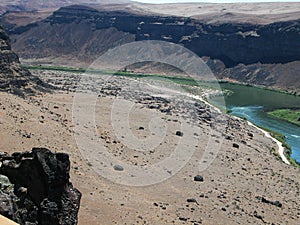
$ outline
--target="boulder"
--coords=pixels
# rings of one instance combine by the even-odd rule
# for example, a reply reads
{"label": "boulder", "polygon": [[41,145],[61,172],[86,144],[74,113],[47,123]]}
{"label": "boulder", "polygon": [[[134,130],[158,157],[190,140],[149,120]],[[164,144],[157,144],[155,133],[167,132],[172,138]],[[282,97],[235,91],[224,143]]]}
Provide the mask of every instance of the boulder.
{"label": "boulder", "polygon": [[199,175],[198,175],[194,177],[194,181],[199,182],[203,182],[204,180],[203,176]]}
{"label": "boulder", "polygon": [[125,169],[120,165],[115,165],[114,168],[114,170],[119,171],[123,171]]}
{"label": "boulder", "polygon": [[69,178],[70,165],[69,156],[63,153],[52,153],[49,149],[35,148],[31,152],[15,153],[11,156],[1,155],[0,159],[2,163],[0,170],[0,174],[2,174],[6,185],[8,180],[15,186],[10,190],[1,190],[0,194],[1,202],[5,202],[8,204],[0,205],[0,213],[18,223],[22,224],[63,225],[76,225],[78,221],[77,217],[80,205],[81,193],[70,183]]}
{"label": "boulder", "polygon": [[256,198],[262,202],[268,204],[273,205],[280,208],[282,207],[282,203],[278,201],[273,201],[269,200],[264,197],[261,197],[257,196]]}
{"label": "boulder", "polygon": [[183,132],[179,131],[176,131],[176,135],[180,137],[184,136],[183,135]]}
{"label": "boulder", "polygon": [[233,147],[235,148],[239,148],[239,145],[235,143],[233,143]]}

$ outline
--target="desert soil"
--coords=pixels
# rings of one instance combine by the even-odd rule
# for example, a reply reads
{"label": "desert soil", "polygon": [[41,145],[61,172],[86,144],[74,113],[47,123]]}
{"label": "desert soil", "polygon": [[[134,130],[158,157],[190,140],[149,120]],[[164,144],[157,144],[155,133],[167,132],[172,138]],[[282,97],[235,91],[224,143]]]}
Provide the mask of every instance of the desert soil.
{"label": "desert soil", "polygon": [[[79,216],[79,224],[233,224],[299,224],[300,217],[299,190],[299,169],[287,165],[273,155],[272,149],[277,148],[276,144],[266,137],[260,132],[243,121],[220,114],[204,104],[180,95],[152,90],[150,86],[121,77],[101,80],[99,91],[95,81],[91,86],[83,86],[90,91],[94,88],[99,92],[95,106],[95,124],[86,126],[72,122],[72,113],[81,108],[74,108],[74,93],[79,75],[64,72],[34,71],[34,73],[47,82],[63,88],[49,93],[45,93],[23,99],[8,93],[0,93],[0,133],[1,137],[0,150],[11,153],[18,151],[27,151],[34,147],[45,147],[57,152],[67,152],[71,157],[71,181],[83,194]],[[113,163],[109,168],[111,173],[125,180],[127,175],[127,168],[153,165],[169,157],[181,141],[186,141],[186,146],[195,150],[187,164],[176,173],[169,171],[169,179],[148,186],[122,185],[107,178],[101,176],[101,157],[97,152],[80,149],[75,141],[88,134],[92,129],[99,137],[94,137],[98,144],[104,146],[106,150],[124,165],[123,171],[114,170]],[[131,133],[139,140],[153,136],[148,124],[153,123],[152,118],[159,118],[166,128],[164,135],[154,150],[148,151],[135,151],[118,134],[112,120],[112,108],[118,97],[134,103],[127,118]],[[202,158],[208,153],[214,159],[205,171],[199,171],[199,163],[205,163]],[[183,132],[182,136],[175,133],[182,129],[183,123],[192,128]],[[199,183],[193,180],[196,175],[201,175],[205,181]],[[118,112],[122,113],[129,109],[118,107]],[[147,175],[140,182],[147,181]],[[138,185],[140,181],[134,181]]]}

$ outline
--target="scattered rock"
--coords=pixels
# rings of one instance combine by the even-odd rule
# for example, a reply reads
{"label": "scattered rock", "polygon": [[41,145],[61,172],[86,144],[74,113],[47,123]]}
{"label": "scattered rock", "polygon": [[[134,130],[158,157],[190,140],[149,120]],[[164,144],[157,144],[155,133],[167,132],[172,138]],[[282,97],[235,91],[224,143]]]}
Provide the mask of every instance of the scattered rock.
{"label": "scattered rock", "polygon": [[197,203],[198,204],[197,200],[194,198],[191,198],[187,199],[187,202],[190,203]]}
{"label": "scattered rock", "polygon": [[45,119],[43,115],[41,115],[39,119],[40,123],[44,123]]}
{"label": "scattered rock", "polygon": [[263,221],[263,217],[256,212],[258,211],[254,211],[254,215],[253,213],[254,217],[257,217],[255,218],[259,219]]}
{"label": "scattered rock", "polygon": [[281,208],[282,207],[282,203],[278,201],[274,201],[273,204],[274,205]]}
{"label": "scattered rock", "polygon": [[233,140],[232,136],[226,136],[225,139],[228,140]]}
{"label": "scattered rock", "polygon": [[176,135],[182,137],[183,136],[183,132],[179,131],[178,132],[177,130]]}
{"label": "scattered rock", "polygon": [[204,180],[203,176],[199,175],[198,175],[194,177],[194,181],[199,182],[203,182]]}
{"label": "scattered rock", "polygon": [[179,220],[184,221],[188,221],[188,218],[183,217],[179,217]]}
{"label": "scattered rock", "polygon": [[28,139],[31,138],[31,134],[27,133],[26,133],[22,135],[24,136],[23,137]]}
{"label": "scattered rock", "polygon": [[262,202],[268,204],[276,206],[280,208],[282,207],[282,203],[278,201],[271,201],[263,197],[261,197],[257,196],[256,198]]}
{"label": "scattered rock", "polygon": [[247,168],[243,167],[242,168],[243,171],[247,171]]}
{"label": "scattered rock", "polygon": [[119,171],[124,171],[124,168],[120,165],[115,165],[114,168],[114,170]]}
{"label": "scattered rock", "polygon": [[237,145],[239,144],[233,143],[233,147],[235,148],[239,148],[241,146]]}

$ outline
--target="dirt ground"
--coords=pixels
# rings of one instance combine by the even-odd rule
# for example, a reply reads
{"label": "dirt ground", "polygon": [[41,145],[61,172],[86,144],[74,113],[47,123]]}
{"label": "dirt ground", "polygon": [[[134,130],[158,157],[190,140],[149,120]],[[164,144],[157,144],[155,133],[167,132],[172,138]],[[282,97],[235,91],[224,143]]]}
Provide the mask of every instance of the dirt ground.
{"label": "dirt ground", "polygon": [[[71,181],[83,194],[79,216],[79,224],[190,224],[299,224],[300,216],[299,191],[299,169],[286,165],[270,152],[277,146],[271,140],[264,137],[262,133],[249,126],[245,122],[232,118],[227,120],[225,132],[220,135],[214,133],[212,123],[203,119],[199,120],[196,127],[187,119],[188,128],[181,135],[176,132],[183,129],[184,115],[189,115],[181,110],[172,109],[170,113],[162,113],[161,108],[150,107],[145,98],[136,102],[131,110],[128,118],[130,130],[139,141],[155,135],[150,125],[153,118],[159,117],[160,121],[165,127],[164,136],[156,137],[161,142],[151,151],[137,151],[130,148],[130,144],[123,140],[114,126],[112,115],[112,107],[116,101],[116,97],[110,93],[99,95],[95,105],[95,124],[91,126],[81,127],[83,132],[77,132],[76,127],[81,125],[72,122],[72,112],[74,112],[74,92],[56,91],[50,94],[43,94],[25,99],[6,93],[0,93],[0,150],[11,153],[30,150],[34,147],[45,147],[57,152],[67,152],[71,157]],[[128,169],[141,166],[150,166],[170,157],[178,145],[187,151],[181,155],[177,155],[177,163],[189,153],[189,149],[194,149],[188,161],[178,172],[168,171],[169,175],[163,181],[148,185],[138,186],[156,177],[149,173],[129,185],[119,184],[128,179]],[[113,175],[105,177],[102,173],[107,168],[101,167],[105,162],[98,152],[80,149],[80,142],[91,128],[99,136],[94,138],[114,157],[122,163],[123,169],[117,170],[114,164],[108,165],[108,170]],[[199,170],[199,165],[204,162],[203,158],[207,152],[215,158],[205,171]],[[203,176],[203,182],[198,182],[193,179],[198,175]],[[152,105],[161,98],[151,96]],[[157,178],[164,173],[157,167]],[[120,107],[116,110],[121,113],[128,109]],[[126,81],[122,80],[115,85],[126,85]],[[159,103],[166,107],[173,103]],[[63,79],[67,79],[68,74],[64,74]],[[124,133],[125,139],[129,131]],[[120,178],[114,181],[114,176]],[[220,116],[224,119],[228,116]]]}

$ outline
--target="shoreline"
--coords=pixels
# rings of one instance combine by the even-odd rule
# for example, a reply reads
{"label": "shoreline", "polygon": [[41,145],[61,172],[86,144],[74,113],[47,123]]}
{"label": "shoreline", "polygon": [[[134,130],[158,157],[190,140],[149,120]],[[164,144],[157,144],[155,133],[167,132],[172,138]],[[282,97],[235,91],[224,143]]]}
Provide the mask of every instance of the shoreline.
{"label": "shoreline", "polygon": [[264,130],[263,129],[256,126],[256,125],[249,121],[247,121],[248,125],[249,125],[256,128],[258,130],[262,132],[265,136],[266,137],[270,139],[276,143],[278,148],[277,151],[278,152],[281,159],[285,164],[290,165],[291,165],[290,161],[287,158],[284,153],[285,149],[285,147],[283,147],[283,143],[276,139],[277,138],[272,137],[272,135],[268,132]]}
{"label": "shoreline", "polygon": [[271,91],[288,95],[292,95],[296,97],[298,96],[298,97],[300,96],[300,92],[298,91],[297,90],[295,95],[295,93],[288,90],[282,89],[278,87],[269,87],[264,85],[254,84],[247,83],[236,80],[233,80],[221,79],[217,81],[221,84],[224,83],[235,85],[238,85],[243,86],[256,88],[265,90],[270,91]]}
{"label": "shoreline", "polygon": [[[223,83],[227,83],[235,85],[248,86],[252,87],[281,93],[289,95],[300,96],[300,90],[298,91],[293,91],[293,92],[282,88],[276,87],[269,87],[264,85],[254,84],[247,83],[236,80],[226,79],[216,79],[219,84]],[[70,72],[81,73],[85,73],[89,69],[87,68],[77,68],[66,66],[43,65],[30,65],[22,64],[23,67],[30,70],[40,70],[61,71]],[[136,73],[126,72],[118,72],[118,75],[125,76],[139,75],[154,76],[170,78],[175,78],[179,79],[183,78],[186,79],[186,77],[182,76],[180,76],[177,74],[174,76],[167,74]],[[115,72],[111,71],[105,71],[92,70],[87,72],[103,72],[105,73],[112,74]],[[193,80],[195,79],[190,79]]]}
{"label": "shoreline", "polygon": [[[280,157],[280,158],[285,164],[290,165],[291,165],[291,163],[285,155],[284,153],[285,151],[285,147],[284,147],[282,142],[281,142],[271,135],[271,133],[257,126],[253,123],[248,120],[246,120],[248,125],[253,127],[264,134],[266,138],[268,138],[275,142],[278,148],[277,151]],[[235,116],[231,114],[227,114],[230,116],[238,119],[242,121],[242,118]]]}
{"label": "shoreline", "polygon": [[[245,121],[238,122],[235,118],[228,126],[228,134],[242,131],[246,135],[248,131],[255,135],[253,139],[246,137],[247,145],[239,144],[244,138],[237,137],[232,140],[223,141],[221,148],[209,169],[200,172],[197,168],[204,152],[208,150],[214,151],[217,147],[208,148],[203,144],[210,140],[217,146],[216,137],[211,138],[209,123],[203,122],[199,131],[199,136],[185,132],[183,138],[176,135],[176,131],[181,130],[181,124],[177,115],[157,114],[165,118],[168,133],[154,153],[134,151],[127,147],[123,141],[119,140],[111,123],[111,107],[115,99],[114,87],[126,88],[120,94],[126,95],[127,91],[134,90],[135,85],[129,86],[127,82],[122,79],[111,79],[103,88],[103,96],[96,105],[95,116],[97,131],[104,139],[99,139],[112,154],[117,154],[116,159],[126,165],[142,167],[160,162],[172,155],[176,146],[187,137],[197,141],[189,147],[197,146],[197,150],[190,161],[180,172],[174,174],[166,173],[172,177],[158,184],[144,187],[131,187],[119,185],[96,173],[97,164],[88,164],[77,147],[73,134],[69,129],[73,130],[72,115],[73,93],[67,91],[72,89],[77,77],[67,74],[51,73],[40,73],[39,76],[50,83],[68,81],[63,84],[66,91],[58,91],[50,95],[37,96],[29,106],[25,100],[20,100],[8,94],[1,98],[1,102],[6,109],[4,113],[2,135],[7,141],[3,143],[4,149],[13,149],[20,143],[24,142],[24,146],[36,145],[55,146],[57,150],[64,149],[70,153],[72,162],[71,171],[73,184],[83,192],[82,204],[79,213],[79,224],[96,224],[100,221],[112,221],[116,223],[136,224],[145,221],[149,224],[172,223],[181,224],[183,218],[188,218],[186,222],[196,221],[206,224],[217,224],[221,219],[226,224],[235,224],[245,220],[252,224],[259,224],[261,220],[253,215],[255,209],[260,208],[258,215],[262,215],[264,220],[269,223],[279,223],[284,224],[297,221],[297,205],[289,199],[298,193],[299,168],[288,166],[269,152],[272,146],[277,151],[275,144],[254,128],[247,125]],[[170,95],[165,91],[153,90],[153,100],[145,95],[144,108],[139,105],[132,110],[130,121],[131,130],[139,139],[144,140],[144,136],[152,137],[149,127],[149,120],[155,116],[155,109],[147,109],[146,104],[156,104],[156,100],[160,93],[166,98]],[[19,135],[13,135],[16,129],[16,123],[19,129],[25,132],[30,126],[31,138],[23,138],[23,132]],[[111,172],[122,178],[128,173],[128,169],[124,165],[124,171],[116,171],[111,166]],[[39,118],[41,111],[45,106],[49,109],[44,113],[44,123],[29,118]],[[139,92],[143,90],[150,92],[152,88],[142,85],[138,93],[132,96],[139,98]],[[25,118],[22,124],[19,119],[15,124],[15,119],[8,115],[19,116],[16,118]],[[204,182],[198,182],[193,179],[198,175],[202,176]],[[282,208],[271,204],[275,201],[281,202]],[[116,217],[115,211],[122,211],[122,217]],[[232,147],[235,142],[240,145],[238,150]],[[96,151],[97,156],[91,159],[102,161]],[[17,102],[21,105],[18,111],[14,106]],[[178,116],[187,115],[183,109]],[[261,202],[262,196],[266,199],[269,203]],[[201,103],[199,107],[203,109],[208,108]],[[125,112],[126,108],[120,108],[121,112]],[[90,88],[97,87],[93,82]],[[139,126],[146,129],[139,131]],[[183,96],[188,102],[190,98]],[[237,206],[244,209],[243,213]],[[237,125],[242,124],[242,130]],[[81,131],[87,131],[83,126]],[[136,209],[137,202],[141,202]],[[187,139],[187,144],[192,143]],[[34,103],[39,101],[41,105]],[[229,114],[226,118],[232,118]],[[53,116],[57,114],[62,117]]]}
{"label": "shoreline", "polygon": [[[285,148],[283,147],[283,143],[278,140],[272,136],[269,132],[256,126],[256,125],[249,121],[247,121],[249,125],[264,133],[265,137],[269,138],[277,144],[278,150],[277,150],[282,161],[286,164],[291,165],[291,163],[285,155],[284,152],[285,152]],[[281,89],[270,88],[263,86],[257,85],[247,84],[237,81],[236,82],[225,80],[218,80],[219,83],[229,83],[234,85],[251,86],[255,88],[258,88],[272,91],[276,92],[280,92],[289,95],[293,95],[287,91],[279,90]],[[63,69],[67,69],[67,72],[75,72],[74,69],[78,72],[82,72],[82,68],[78,69],[72,68],[59,67],[59,68],[48,66],[50,67],[44,68],[45,67],[33,68],[27,68],[30,69],[45,70],[66,71]],[[201,101],[215,110],[220,113],[222,113],[220,108],[210,103],[206,100],[200,96],[192,94],[183,94],[189,97]],[[167,90],[178,94],[182,94],[182,93],[174,91],[175,90]],[[241,118],[235,116],[230,114],[226,114],[236,118],[241,119]],[[150,85],[154,88],[158,88],[156,86]],[[122,75],[126,77],[128,76],[124,75]],[[26,66],[29,67],[31,66]]]}
{"label": "shoreline", "polygon": [[[275,138],[267,131],[260,128],[251,122],[247,120],[247,123],[248,125],[253,127],[264,134],[266,138],[268,138],[275,142],[278,148],[277,151],[280,157],[280,158],[285,164],[290,165],[291,165],[290,161],[288,159],[285,155],[284,153],[285,151],[285,147],[284,147],[282,142],[281,142]],[[222,113],[220,109],[218,107],[211,104],[207,101],[205,100],[201,97],[196,95],[190,94],[185,94],[186,96],[199,100],[203,102],[207,105],[211,107],[217,111],[217,112]],[[240,118],[230,114],[226,114],[232,117],[237,118],[240,120],[242,119]],[[155,86],[151,85],[153,88],[157,88]]]}
{"label": "shoreline", "polygon": [[268,114],[268,115],[274,118],[287,122],[300,127],[300,123],[298,123],[292,120],[284,118],[285,117],[277,116],[274,114],[272,114],[277,112],[275,111],[282,110],[292,110],[287,108],[286,109],[282,109],[274,110],[266,113]]}

